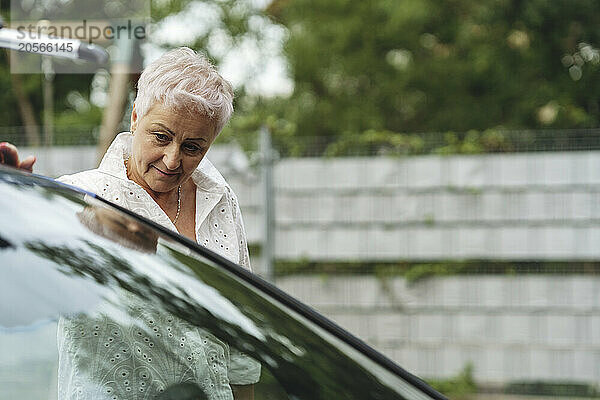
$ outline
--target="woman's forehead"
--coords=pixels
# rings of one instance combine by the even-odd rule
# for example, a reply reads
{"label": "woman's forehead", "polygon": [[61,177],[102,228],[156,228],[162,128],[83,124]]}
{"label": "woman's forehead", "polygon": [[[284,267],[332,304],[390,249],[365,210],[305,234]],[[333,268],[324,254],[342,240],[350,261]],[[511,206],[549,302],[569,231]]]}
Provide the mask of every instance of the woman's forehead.
{"label": "woman's forehead", "polygon": [[145,125],[164,130],[175,136],[183,136],[186,138],[201,138],[205,140],[212,138],[215,132],[215,122],[205,114],[184,109],[180,109],[167,107],[161,104],[157,104],[151,108],[147,114],[142,118]]}

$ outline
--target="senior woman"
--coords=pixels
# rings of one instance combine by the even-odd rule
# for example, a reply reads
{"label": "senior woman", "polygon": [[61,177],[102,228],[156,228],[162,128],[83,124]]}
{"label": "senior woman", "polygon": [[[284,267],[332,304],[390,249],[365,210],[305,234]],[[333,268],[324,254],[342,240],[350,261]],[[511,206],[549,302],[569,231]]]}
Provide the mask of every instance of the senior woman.
{"label": "senior woman", "polygon": [[[83,188],[178,232],[250,270],[244,227],[236,197],[221,175],[204,156],[233,113],[233,91],[231,85],[223,79],[205,57],[188,48],[180,48],[168,52],[145,68],[138,82],[138,90],[131,116],[130,131],[119,134],[108,149],[97,169],[60,177],[59,181]],[[210,399],[253,399],[253,385],[260,377],[260,365],[205,332],[190,331],[186,324],[142,307],[131,307],[139,312],[135,324],[142,325],[150,321],[162,321],[174,331],[177,338],[185,337],[194,357],[177,353],[180,343],[169,344],[166,338],[156,350],[155,363],[151,367],[145,357],[135,355],[136,338],[127,336],[131,329],[121,326],[115,331],[105,328],[116,325],[111,321],[97,320],[60,319],[59,328],[59,398],[115,398],[123,399],[152,398],[173,384],[193,382],[202,387]],[[132,352],[130,364],[121,362],[122,375],[115,374],[110,365],[100,364],[107,356],[95,346],[115,332],[121,333],[120,346]],[[15,148],[4,145],[4,162],[31,171],[35,158],[29,158],[19,162]],[[95,339],[91,331],[87,342],[80,340],[79,333],[92,329],[101,330]],[[131,378],[135,368],[146,367],[145,378]],[[168,365],[168,371],[160,370],[160,365]],[[211,355],[216,362],[205,360]]]}

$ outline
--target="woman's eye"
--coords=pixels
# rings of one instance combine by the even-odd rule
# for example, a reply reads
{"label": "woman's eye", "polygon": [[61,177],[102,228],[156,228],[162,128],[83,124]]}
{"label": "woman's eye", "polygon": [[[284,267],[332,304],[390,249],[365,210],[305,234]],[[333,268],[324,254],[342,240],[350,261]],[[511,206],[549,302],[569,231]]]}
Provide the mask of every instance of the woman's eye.
{"label": "woman's eye", "polygon": [[202,149],[200,146],[193,144],[184,144],[184,149],[189,152],[197,152],[201,150]]}
{"label": "woman's eye", "polygon": [[165,134],[158,133],[154,133],[156,138],[159,142],[165,142],[169,140],[169,136]]}

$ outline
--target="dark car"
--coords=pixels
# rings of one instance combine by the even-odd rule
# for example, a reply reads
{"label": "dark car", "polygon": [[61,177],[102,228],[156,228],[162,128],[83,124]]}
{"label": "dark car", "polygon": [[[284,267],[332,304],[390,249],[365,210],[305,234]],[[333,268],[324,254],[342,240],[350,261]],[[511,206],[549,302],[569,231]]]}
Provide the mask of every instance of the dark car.
{"label": "dark car", "polygon": [[[57,384],[64,372],[58,369],[59,358],[64,356],[59,337],[70,323],[75,336],[92,338],[97,332],[78,323],[109,314],[116,333],[120,330],[139,336],[139,356],[148,358],[160,350],[164,359],[174,356],[170,347],[160,345],[171,334],[170,325],[173,318],[201,332],[260,365],[260,380],[253,386],[255,399],[442,399],[446,398],[423,382],[313,310],[263,280],[187,239],[89,193],[58,183],[51,179],[0,167],[0,352],[0,399],[49,399],[63,397]],[[190,383],[177,382],[161,387],[157,398],[212,398],[207,388]],[[143,313],[150,309],[157,315],[169,316],[169,322],[148,320],[143,325],[131,323],[132,310]],[[125,381],[138,398],[145,398],[143,379],[133,377]],[[100,368],[101,349],[90,353],[88,368]],[[105,398],[121,398],[118,390],[110,385]],[[107,365],[120,362],[117,355],[103,361]],[[110,338],[97,346],[109,348],[113,343]],[[182,349],[187,345],[182,338],[176,337]],[[128,353],[123,346],[123,357]]]}

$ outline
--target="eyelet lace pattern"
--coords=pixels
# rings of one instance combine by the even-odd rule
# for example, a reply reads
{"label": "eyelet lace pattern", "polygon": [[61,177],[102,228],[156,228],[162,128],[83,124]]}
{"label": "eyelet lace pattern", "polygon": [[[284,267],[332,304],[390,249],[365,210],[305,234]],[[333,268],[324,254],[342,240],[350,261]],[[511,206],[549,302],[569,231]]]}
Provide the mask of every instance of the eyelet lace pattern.
{"label": "eyelet lace pattern", "polygon": [[110,399],[114,400],[153,399],[172,384],[192,382],[200,386],[211,400],[233,400],[229,384],[228,369],[230,362],[229,346],[204,330],[196,328],[168,314],[151,310],[140,300],[124,294],[127,302],[126,313],[115,311],[102,312],[97,316],[81,315],[60,319],[58,331],[59,349],[59,399]]}

